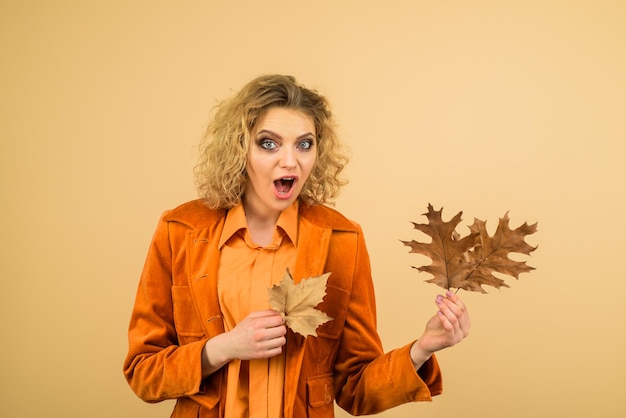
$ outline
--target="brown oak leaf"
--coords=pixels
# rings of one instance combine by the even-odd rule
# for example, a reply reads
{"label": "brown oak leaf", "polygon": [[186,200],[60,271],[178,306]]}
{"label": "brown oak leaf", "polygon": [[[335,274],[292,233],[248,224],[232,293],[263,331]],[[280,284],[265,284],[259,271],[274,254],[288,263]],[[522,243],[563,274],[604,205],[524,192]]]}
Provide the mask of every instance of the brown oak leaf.
{"label": "brown oak leaf", "polygon": [[326,286],[328,278],[331,273],[326,273],[319,276],[307,278],[295,283],[288,268],[280,283],[275,285],[268,290],[269,296],[269,303],[271,308],[281,313],[285,320],[286,324],[291,330],[304,336],[312,335],[317,336],[316,329],[319,326],[333,319],[326,314],[315,307],[320,304],[326,294]]}
{"label": "brown oak leaf", "polygon": [[447,289],[453,288],[486,293],[482,285],[492,286],[496,288],[509,287],[504,281],[492,273],[500,273],[519,279],[519,273],[533,271],[533,267],[528,266],[526,262],[516,261],[509,258],[509,253],[519,253],[528,255],[536,249],[524,241],[526,235],[536,232],[537,223],[530,225],[526,223],[514,230],[509,229],[508,213],[501,219],[493,236],[489,236],[486,227],[486,222],[476,219],[470,227],[470,233],[462,238],[455,229],[461,220],[462,211],[447,222],[442,220],[442,209],[436,212],[429,203],[427,214],[428,224],[413,223],[414,227],[431,237],[431,243],[423,243],[416,241],[402,241],[404,245],[411,247],[410,253],[418,253],[428,257],[433,261],[429,266],[413,267],[421,272],[428,272],[434,277],[426,281]]}
{"label": "brown oak leaf", "polygon": [[518,253],[528,255],[537,248],[530,245],[524,240],[526,235],[533,234],[537,229],[537,223],[531,225],[525,223],[512,231],[509,226],[508,211],[499,221],[497,228],[493,236],[489,236],[486,227],[486,222],[475,218],[473,223],[469,228],[472,233],[478,234],[479,238],[475,247],[468,252],[467,260],[476,266],[468,279],[471,290],[485,292],[480,285],[488,285],[497,288],[502,286],[509,287],[504,281],[493,275],[494,271],[519,279],[519,273],[531,272],[534,268],[521,261],[516,261],[509,258],[509,253]]}

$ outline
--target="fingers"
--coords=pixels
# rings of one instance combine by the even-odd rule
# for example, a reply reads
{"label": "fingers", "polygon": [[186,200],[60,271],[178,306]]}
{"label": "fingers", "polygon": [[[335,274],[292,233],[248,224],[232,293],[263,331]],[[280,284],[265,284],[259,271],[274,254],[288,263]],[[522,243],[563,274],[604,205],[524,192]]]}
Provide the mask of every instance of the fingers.
{"label": "fingers", "polygon": [[[277,320],[284,322],[283,318],[279,312],[274,310],[269,309],[267,310],[255,311],[250,313],[247,317],[247,318],[252,319],[265,318]],[[273,322],[275,321],[270,321]]]}
{"label": "fingers", "polygon": [[240,348],[236,357],[242,359],[269,358],[282,353],[282,348],[286,342],[286,327],[284,324],[284,320],[280,314],[273,310],[265,310],[263,311],[256,311],[251,313],[235,327],[234,331],[237,343],[233,344]]}
{"label": "fingers", "polygon": [[459,309],[464,310],[466,309],[465,305],[458,295],[457,294],[450,291],[446,291],[446,299],[448,300],[457,306],[458,306]]}
{"label": "fingers", "polygon": [[449,291],[444,298],[442,295],[437,296],[436,303],[439,308],[438,316],[440,319],[442,325],[448,334],[452,344],[456,344],[466,337],[468,336],[471,323],[467,309],[465,305],[457,295]]}
{"label": "fingers", "polygon": [[259,333],[259,340],[270,339],[278,335],[283,336],[286,332],[284,324],[284,318],[277,311],[271,310],[265,310],[253,312],[244,320],[249,322],[251,328]]}
{"label": "fingers", "polygon": [[282,347],[286,344],[286,339],[283,332],[279,335],[271,336],[268,335],[266,339],[257,341],[255,345],[254,344],[253,358],[268,358],[276,356],[282,352]]}
{"label": "fingers", "polygon": [[451,292],[446,292],[450,295],[447,295],[449,300],[454,304],[451,308],[455,313],[458,319],[460,328],[463,334],[464,338],[468,336],[471,325],[471,322],[468,310],[466,306],[460,298],[459,296]]}
{"label": "fingers", "polygon": [[254,358],[268,358],[276,356],[282,352],[282,348],[286,343],[286,327],[283,325],[280,326],[257,331],[256,339],[253,345],[254,349]]}

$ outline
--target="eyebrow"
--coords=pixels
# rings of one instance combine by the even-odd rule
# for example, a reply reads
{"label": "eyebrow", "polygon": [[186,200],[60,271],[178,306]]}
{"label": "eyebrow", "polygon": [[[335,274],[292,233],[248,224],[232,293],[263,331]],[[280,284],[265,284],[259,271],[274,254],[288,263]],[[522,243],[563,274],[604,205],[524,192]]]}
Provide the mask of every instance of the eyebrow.
{"label": "eyebrow", "polygon": [[[257,136],[264,133],[272,135],[282,139],[282,136],[275,132],[267,129],[263,129],[257,132]],[[298,141],[300,139],[310,138],[315,139],[315,135],[311,132],[307,132],[297,137]]]}

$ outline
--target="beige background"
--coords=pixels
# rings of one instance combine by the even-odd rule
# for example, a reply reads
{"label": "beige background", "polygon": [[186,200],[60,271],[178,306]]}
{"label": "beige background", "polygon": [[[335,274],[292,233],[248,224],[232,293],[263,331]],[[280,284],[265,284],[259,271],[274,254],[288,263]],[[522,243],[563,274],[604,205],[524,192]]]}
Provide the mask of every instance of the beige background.
{"label": "beige background", "polygon": [[475,216],[492,226],[509,209],[512,226],[539,221],[539,231],[528,239],[540,248],[527,260],[538,270],[509,281],[510,288],[482,294],[462,292],[474,320],[472,336],[461,345],[439,354],[445,375],[445,393],[432,403],[405,405],[381,415],[387,417],[626,417],[623,389],[626,370],[625,245],[626,33],[625,1],[249,1],[0,1],[1,263],[0,416],[8,418],[55,417],[168,417],[173,403],[146,405],[130,392],[120,370],[126,347],[126,327],[146,250],[160,212],[196,196],[191,175],[198,143],[212,105],[256,75],[273,72],[292,74],[330,97],[352,156],[350,180],[336,206],[365,227],[378,293],[380,332],[388,350],[416,337],[435,308],[433,301],[439,289],[410,267],[424,262],[398,242],[419,237],[409,222],[421,222],[428,203],[443,209],[446,220],[463,209],[462,233]]}

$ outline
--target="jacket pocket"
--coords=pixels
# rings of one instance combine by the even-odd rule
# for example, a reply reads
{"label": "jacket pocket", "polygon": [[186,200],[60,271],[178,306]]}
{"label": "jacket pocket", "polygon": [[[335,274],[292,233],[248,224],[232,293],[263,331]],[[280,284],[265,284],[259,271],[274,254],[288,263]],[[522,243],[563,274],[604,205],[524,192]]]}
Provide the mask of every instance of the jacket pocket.
{"label": "jacket pocket", "polygon": [[182,345],[202,339],[205,335],[200,319],[196,311],[189,286],[172,286],[171,290],[172,295],[174,322],[180,345]]}
{"label": "jacket pocket", "polygon": [[345,320],[349,303],[350,294],[347,290],[331,285],[327,285],[326,294],[322,303],[316,308],[324,312],[334,319],[320,326],[316,331],[318,336],[321,337],[333,339],[338,339],[341,334]]}
{"label": "jacket pocket", "polygon": [[334,416],[334,391],[333,387],[332,374],[328,373],[323,375],[307,378],[306,385],[307,383],[308,416],[309,418]]}

